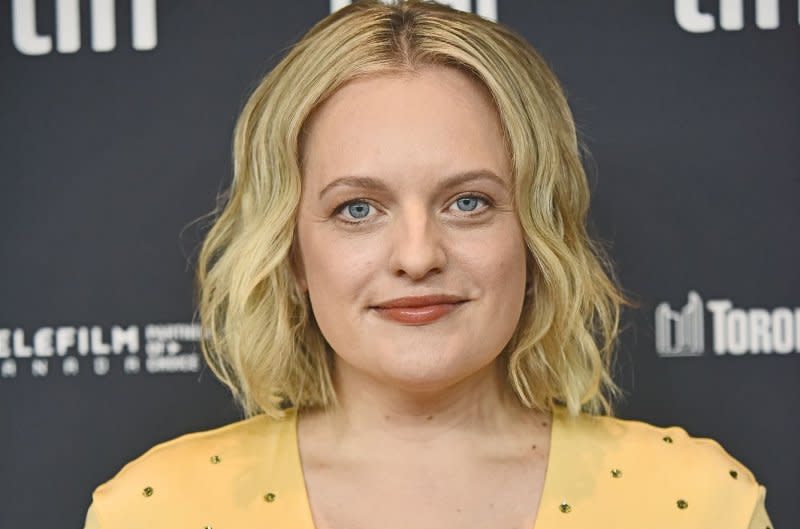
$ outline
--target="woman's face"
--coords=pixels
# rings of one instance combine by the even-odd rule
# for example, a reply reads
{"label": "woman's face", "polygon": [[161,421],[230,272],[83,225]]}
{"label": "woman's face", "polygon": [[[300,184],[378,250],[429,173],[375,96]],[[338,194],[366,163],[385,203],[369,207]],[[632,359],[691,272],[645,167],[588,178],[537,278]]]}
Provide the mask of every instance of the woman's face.
{"label": "woman's face", "polygon": [[[381,383],[410,390],[437,390],[466,379],[494,361],[511,337],[520,317],[526,283],[526,247],[513,205],[511,170],[497,113],[486,90],[460,71],[451,68],[429,67],[412,74],[389,74],[356,80],[341,88],[317,110],[308,126],[304,144],[303,189],[297,224],[298,263],[295,270],[301,286],[308,290],[315,320],[336,354],[337,369],[369,376]],[[392,311],[385,308],[393,299],[444,294],[449,299],[400,300]]]}

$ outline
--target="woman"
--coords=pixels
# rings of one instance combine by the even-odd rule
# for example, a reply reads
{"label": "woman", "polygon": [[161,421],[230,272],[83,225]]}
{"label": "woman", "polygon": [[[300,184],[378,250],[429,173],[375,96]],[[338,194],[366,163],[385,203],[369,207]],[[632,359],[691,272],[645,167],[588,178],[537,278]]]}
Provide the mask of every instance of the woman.
{"label": "woman", "polygon": [[228,199],[205,242],[198,269],[201,322],[209,334],[203,348],[212,370],[228,385],[250,418],[215,430],[187,435],[153,448],[95,491],[85,527],[111,529],[132,527],[433,528],[768,527],[763,485],[712,440],[692,438],[683,430],[611,418],[613,397],[620,392],[608,374],[623,298],[584,226],[589,197],[571,114],[556,79],[534,50],[506,27],[435,4],[408,1],[395,6],[358,2],[320,21],[257,87],[243,110],[235,132],[235,175]]}

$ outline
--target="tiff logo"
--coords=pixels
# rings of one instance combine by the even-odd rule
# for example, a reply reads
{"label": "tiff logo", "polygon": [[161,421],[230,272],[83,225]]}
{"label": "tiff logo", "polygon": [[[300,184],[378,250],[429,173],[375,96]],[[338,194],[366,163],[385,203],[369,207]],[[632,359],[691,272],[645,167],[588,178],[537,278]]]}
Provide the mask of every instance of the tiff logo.
{"label": "tiff logo", "polygon": [[705,344],[704,309],[711,313],[712,349],[715,355],[779,354],[800,353],[800,308],[776,307],[772,309],[760,308],[736,308],[730,299],[717,299],[706,301],[705,306],[698,292],[689,291],[687,304],[679,311],[673,311],[665,301],[655,308],[655,326],[656,348],[659,355],[663,357],[686,356],[698,356],[703,354]]}
{"label": "tiff logo", "polygon": [[[53,36],[39,34],[37,30],[36,17],[36,0],[12,0],[11,14],[13,43],[17,50],[24,55],[43,55],[53,52]],[[75,53],[81,48],[80,0],[55,0],[55,50],[60,53]],[[108,52],[114,50],[116,46],[115,0],[90,0],[91,50],[98,52]],[[136,50],[145,51],[154,49],[157,44],[156,9],[156,0],[131,0],[132,47]]]}
{"label": "tiff logo", "polygon": [[697,292],[691,291],[688,295],[688,303],[679,311],[673,311],[667,302],[660,303],[655,309],[655,322],[656,348],[659,355],[666,356],[694,356],[704,354],[704,309],[702,300]]}
{"label": "tiff logo", "polygon": [[[497,21],[497,0],[474,0],[475,8],[475,13],[488,20]],[[459,10],[468,12],[472,11],[471,0],[440,0],[440,2]],[[330,0],[330,9],[332,13],[352,3],[352,0]],[[384,0],[384,3],[392,3],[391,0]]]}
{"label": "tiff logo", "polygon": [[[716,30],[716,21],[712,14],[701,12],[699,4],[701,0],[675,0],[674,5],[675,18],[679,26],[687,32],[696,33],[707,33]],[[719,0],[719,27],[726,31],[737,31],[743,29],[745,15],[744,0]],[[755,24],[759,29],[768,30],[777,29],[780,25],[779,9],[780,5],[780,0],[755,0]],[[800,23],[800,0],[798,0],[798,23]]]}

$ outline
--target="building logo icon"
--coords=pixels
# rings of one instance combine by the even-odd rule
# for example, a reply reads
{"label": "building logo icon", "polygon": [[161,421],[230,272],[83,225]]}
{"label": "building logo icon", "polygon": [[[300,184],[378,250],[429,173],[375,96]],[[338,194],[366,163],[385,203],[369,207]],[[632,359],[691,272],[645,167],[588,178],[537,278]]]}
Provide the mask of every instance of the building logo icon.
{"label": "building logo icon", "polygon": [[[52,53],[54,48],[58,54],[76,53],[81,49],[82,37],[81,4],[80,0],[55,0],[53,7],[55,18],[55,34],[40,34],[37,28],[37,2],[33,0],[12,0],[11,9],[11,20],[13,44],[19,53],[28,56],[46,55]],[[92,0],[89,4],[89,33],[91,50],[95,52],[111,52],[117,47],[116,8],[117,0]],[[153,50],[157,45],[157,11],[156,0],[131,0],[127,3],[130,7],[131,33],[131,45],[134,50],[145,51]]]}
{"label": "building logo icon", "polygon": [[781,24],[780,17],[780,0],[755,0],[754,7],[751,2],[746,3],[742,0],[718,0],[718,18],[710,12],[704,12],[703,8],[708,8],[712,2],[697,0],[674,0],[674,11],[676,22],[686,32],[699,34],[712,32],[718,28],[724,31],[740,31],[744,29],[747,21],[752,17],[757,28],[761,30],[774,30],[779,28]]}
{"label": "building logo icon", "polygon": [[703,354],[705,341],[704,330],[704,306],[700,295],[694,291],[689,291],[687,304],[679,311],[672,310],[669,304],[665,302],[660,303],[655,309],[655,323],[656,349],[659,355],[667,357],[684,356],[698,356]]}

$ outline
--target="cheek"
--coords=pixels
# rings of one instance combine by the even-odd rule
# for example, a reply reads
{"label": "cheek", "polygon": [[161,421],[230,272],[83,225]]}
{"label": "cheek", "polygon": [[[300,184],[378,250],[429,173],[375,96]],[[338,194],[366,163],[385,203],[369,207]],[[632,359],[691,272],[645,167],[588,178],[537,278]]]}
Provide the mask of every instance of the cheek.
{"label": "cheek", "polygon": [[524,287],[526,276],[526,247],[520,230],[510,223],[503,223],[480,237],[465,237],[454,246],[458,256],[458,260],[475,280],[484,290],[483,294],[490,296],[498,295],[507,296],[508,292],[512,292]]}
{"label": "cheek", "polygon": [[304,244],[304,266],[309,289],[312,295],[316,292],[326,294],[318,296],[320,300],[334,304],[345,299],[356,299],[362,291],[365,284],[372,275],[376,264],[380,258],[378,254],[380,246],[363,239],[350,238],[332,234],[323,229],[305,238]]}

